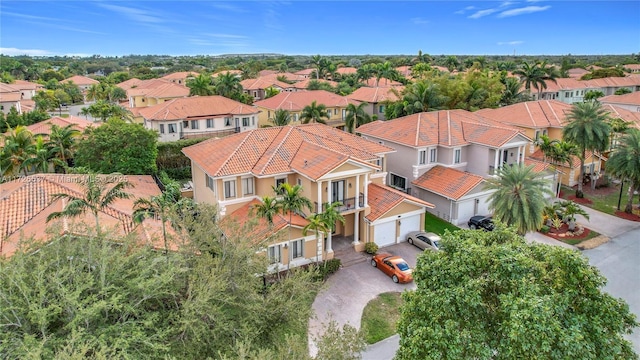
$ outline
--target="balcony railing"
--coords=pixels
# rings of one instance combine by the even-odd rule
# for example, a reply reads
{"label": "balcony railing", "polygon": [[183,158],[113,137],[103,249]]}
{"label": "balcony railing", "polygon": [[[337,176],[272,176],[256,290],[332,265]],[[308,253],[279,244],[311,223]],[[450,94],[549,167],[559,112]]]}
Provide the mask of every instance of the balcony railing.
{"label": "balcony railing", "polygon": [[[356,201],[356,197],[351,197],[353,198],[346,198],[341,201],[340,202],[341,205],[336,207],[336,210],[342,213],[342,212],[346,212],[355,209]],[[361,192],[357,199],[358,203],[358,207],[360,207],[360,208],[364,207],[364,196]],[[314,202],[314,207],[315,205],[316,210],[319,209],[318,204],[317,202]]]}
{"label": "balcony railing", "polygon": [[224,137],[230,135],[235,134],[240,132],[240,127],[236,127],[234,128],[221,130],[201,131],[194,132],[190,131],[180,131],[180,139],[204,138],[217,137]]}

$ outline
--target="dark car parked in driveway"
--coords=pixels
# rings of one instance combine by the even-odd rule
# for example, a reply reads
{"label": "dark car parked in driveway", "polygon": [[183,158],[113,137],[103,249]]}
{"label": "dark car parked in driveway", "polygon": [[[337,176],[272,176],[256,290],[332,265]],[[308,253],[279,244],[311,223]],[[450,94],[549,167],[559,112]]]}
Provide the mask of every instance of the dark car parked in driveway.
{"label": "dark car parked in driveway", "polygon": [[468,222],[468,225],[470,229],[482,229],[488,231],[492,231],[494,228],[494,224],[491,217],[489,216],[472,216]]}

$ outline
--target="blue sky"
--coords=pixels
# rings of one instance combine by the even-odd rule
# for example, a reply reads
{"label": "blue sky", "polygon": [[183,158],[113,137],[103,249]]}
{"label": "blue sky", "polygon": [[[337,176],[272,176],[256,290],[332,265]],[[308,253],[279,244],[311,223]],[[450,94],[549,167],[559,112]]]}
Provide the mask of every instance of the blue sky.
{"label": "blue sky", "polygon": [[486,55],[507,54],[528,55],[596,54],[628,54],[640,52],[640,1],[484,1],[245,1],[112,1],[75,0],[57,1],[1,0],[0,5],[0,52],[9,55],[89,55],[117,56],[133,54],[198,55],[216,55],[234,53],[273,53],[311,55],[415,54],[420,50],[431,55],[452,54]]}

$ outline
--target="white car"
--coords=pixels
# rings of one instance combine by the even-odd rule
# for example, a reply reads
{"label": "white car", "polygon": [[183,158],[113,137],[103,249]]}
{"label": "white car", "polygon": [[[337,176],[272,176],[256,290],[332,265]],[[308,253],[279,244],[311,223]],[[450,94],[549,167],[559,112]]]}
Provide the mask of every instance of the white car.
{"label": "white car", "polygon": [[439,250],[439,243],[441,239],[438,235],[430,232],[416,231],[412,231],[407,236],[407,241],[411,244],[423,250],[429,249],[430,250]]}

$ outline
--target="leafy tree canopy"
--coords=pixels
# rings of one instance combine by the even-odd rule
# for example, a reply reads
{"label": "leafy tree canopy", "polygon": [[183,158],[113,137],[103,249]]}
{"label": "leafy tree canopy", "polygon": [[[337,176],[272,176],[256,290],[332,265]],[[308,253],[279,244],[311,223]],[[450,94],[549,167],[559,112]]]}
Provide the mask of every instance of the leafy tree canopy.
{"label": "leafy tree canopy", "polygon": [[578,251],[544,245],[529,245],[511,229],[499,228],[492,232],[463,231],[444,236],[442,242],[443,252],[426,252],[420,256],[413,274],[417,287],[416,292],[405,292],[401,318],[398,325],[401,343],[395,359],[638,359],[630,343],[622,335],[631,332],[637,323],[627,304],[603,291],[606,280]]}

